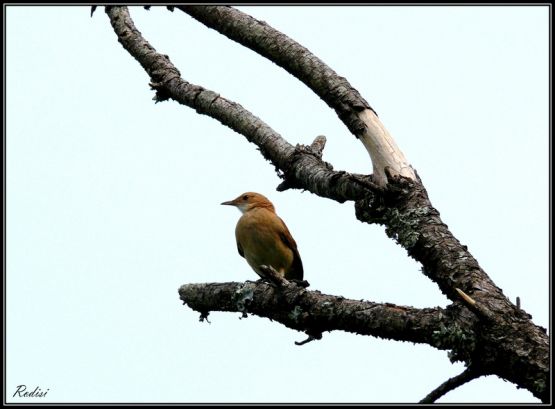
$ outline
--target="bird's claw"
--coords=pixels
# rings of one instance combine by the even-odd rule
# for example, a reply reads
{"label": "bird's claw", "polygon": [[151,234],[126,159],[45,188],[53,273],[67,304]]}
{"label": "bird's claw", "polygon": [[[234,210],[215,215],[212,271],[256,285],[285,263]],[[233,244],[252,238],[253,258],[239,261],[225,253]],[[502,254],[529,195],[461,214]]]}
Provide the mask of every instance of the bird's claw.
{"label": "bird's claw", "polygon": [[306,280],[290,279],[289,281],[303,288],[306,288],[310,286],[310,283]]}

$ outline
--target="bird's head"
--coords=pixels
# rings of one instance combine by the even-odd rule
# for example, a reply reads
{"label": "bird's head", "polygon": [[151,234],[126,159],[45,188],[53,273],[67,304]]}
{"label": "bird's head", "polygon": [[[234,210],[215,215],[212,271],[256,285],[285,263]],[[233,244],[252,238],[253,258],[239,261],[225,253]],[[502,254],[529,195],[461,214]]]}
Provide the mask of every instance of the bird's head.
{"label": "bird's head", "polygon": [[266,208],[271,211],[275,212],[274,206],[266,197],[261,194],[254,192],[247,192],[240,195],[236,198],[232,200],[221,203],[221,205],[228,205],[237,207],[242,213],[247,212],[255,208]]}

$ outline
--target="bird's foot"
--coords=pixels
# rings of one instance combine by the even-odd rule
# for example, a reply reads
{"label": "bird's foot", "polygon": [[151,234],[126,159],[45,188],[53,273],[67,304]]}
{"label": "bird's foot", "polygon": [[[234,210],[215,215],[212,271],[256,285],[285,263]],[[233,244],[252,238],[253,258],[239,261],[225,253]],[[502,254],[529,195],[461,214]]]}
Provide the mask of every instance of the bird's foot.
{"label": "bird's foot", "polygon": [[287,280],[280,275],[272,266],[264,265],[260,265],[259,269],[261,274],[260,274],[263,279],[267,279],[273,283],[278,286],[282,286],[282,285],[287,283]]}
{"label": "bird's foot", "polygon": [[303,288],[306,288],[310,286],[310,283],[306,280],[290,279],[289,281]]}
{"label": "bird's foot", "polygon": [[275,283],[269,278],[264,277],[255,281],[255,283],[264,283],[269,285],[273,287],[277,287],[276,283]]}

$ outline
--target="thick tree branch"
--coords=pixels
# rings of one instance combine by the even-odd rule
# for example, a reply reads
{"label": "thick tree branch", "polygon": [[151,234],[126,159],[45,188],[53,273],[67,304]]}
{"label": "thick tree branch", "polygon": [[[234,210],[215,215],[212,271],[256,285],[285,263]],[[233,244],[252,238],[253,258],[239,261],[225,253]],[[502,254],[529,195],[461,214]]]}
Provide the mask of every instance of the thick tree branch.
{"label": "thick tree branch", "polygon": [[[405,200],[406,209],[394,209],[399,203],[397,195],[389,195],[396,200],[391,200],[384,206],[378,206],[378,210],[386,210],[377,217],[363,217],[359,210],[359,219],[368,222],[386,224],[389,234],[408,250],[410,255],[422,263],[425,271],[451,300],[456,301],[460,298],[454,289],[459,287],[472,293],[475,276],[466,272],[479,271],[479,278],[486,283],[488,289],[495,289],[494,296],[502,293],[480,269],[475,259],[460,245],[439,218],[439,212],[433,208],[422,185],[418,183],[411,184],[407,183],[401,191],[407,187],[416,192],[410,199],[419,197],[419,203],[415,200]],[[266,24],[230,7],[218,6],[180,6],[179,8],[203,23],[268,58],[297,77],[312,89],[340,114],[342,118],[354,118],[357,108],[368,104],[349,83],[298,43]],[[439,246],[446,248],[459,257],[442,258],[443,252],[433,260],[429,258],[430,252],[410,252],[415,241],[421,236],[426,237],[426,233],[421,233],[415,228],[423,226],[437,233],[430,236],[423,245],[436,247],[444,240],[437,240],[438,236],[451,238],[455,246]],[[287,178],[279,189],[294,187],[293,178]],[[375,197],[369,197],[357,207],[360,211],[366,202],[375,207]],[[445,227],[440,233],[433,228],[438,225]],[[358,128],[352,124],[357,121],[346,122],[350,128]],[[502,294],[498,299],[505,300]],[[336,93],[340,89],[345,92]],[[390,186],[394,192],[396,187]],[[378,128],[383,126],[375,123]],[[481,304],[475,307],[480,309]]]}
{"label": "thick tree branch", "polygon": [[[512,305],[479,267],[477,261],[454,237],[439,217],[439,213],[431,204],[422,184],[401,178],[389,178],[391,184],[386,192],[378,189],[370,177],[332,171],[331,165],[321,160],[321,150],[300,146],[294,147],[262,121],[241,106],[199,86],[184,81],[167,56],[157,53],[134,26],[126,8],[113,7],[108,13],[120,42],[141,64],[151,76],[162,99],[171,98],[214,118],[239,133],[258,146],[265,158],[269,159],[284,175],[285,182],[280,185],[280,190],[293,187],[306,189],[321,196],[339,201],[364,199],[357,203],[357,217],[364,222],[386,224],[388,234],[409,251],[409,255],[422,263],[425,273],[440,286],[441,290],[454,302],[460,299],[454,288],[459,288],[471,296],[479,289],[486,292],[488,301],[492,296],[505,301],[505,307]],[[344,112],[368,105],[345,79],[339,76],[305,48],[268,25],[232,8],[223,6],[180,6],[179,8],[211,27],[265,56],[291,72],[308,85],[332,106]],[[452,242],[448,245],[443,245],[446,239]],[[477,288],[476,281],[483,282]],[[373,193],[379,193],[379,199]]]}
{"label": "thick tree branch", "polygon": [[[310,146],[292,146],[263,122],[239,105],[223,98],[211,91],[184,81],[167,56],[161,55],[145,40],[134,26],[126,8],[111,6],[106,10],[120,42],[139,62],[151,77],[152,85],[157,92],[155,99],[161,101],[170,98],[195,109],[200,113],[212,116],[223,124],[244,135],[259,147],[263,155],[280,170],[285,181],[281,188],[303,188],[324,197],[339,201],[356,200],[357,219],[370,223],[385,224],[387,234],[407,249],[409,255],[422,263],[424,273],[439,285],[442,291],[456,303],[452,306],[460,315],[451,315],[450,321],[428,337],[429,344],[442,349],[452,349],[452,360],[461,360],[480,368],[481,373],[496,374],[529,390],[546,403],[550,395],[549,372],[549,344],[545,329],[534,325],[526,313],[512,304],[495,285],[464,246],[454,237],[431,204],[424,188],[419,180],[397,176],[394,170],[388,175],[388,167],[383,168],[388,181],[385,188],[378,188],[371,177],[333,171],[332,167],[321,159],[321,139]],[[322,331],[341,328],[323,326],[325,316],[314,322],[311,315],[299,328],[315,337]],[[464,308],[457,287],[476,304],[465,304],[480,314],[474,315]],[[381,327],[371,334],[395,338]],[[288,310],[283,311],[288,311],[283,319],[294,328]],[[414,338],[416,332],[409,327],[402,327]],[[367,324],[372,330],[373,321]],[[278,298],[274,302],[283,302]]]}
{"label": "thick tree branch", "polygon": [[[439,213],[431,205],[421,184],[400,181],[404,183],[404,187],[392,186],[392,192],[406,191],[411,193],[403,203],[407,209],[405,213],[389,211],[400,201],[398,196],[385,205],[375,207],[369,191],[377,188],[368,177],[340,172],[331,172],[331,166],[320,160],[321,150],[314,152],[308,147],[299,147],[295,148],[259,119],[236,103],[226,100],[213,92],[187,82],[181,79],[178,71],[169,60],[167,56],[157,53],[135,28],[126,8],[112,7],[108,12],[115,30],[121,43],[141,64],[154,80],[160,80],[163,84],[156,82],[152,85],[159,90],[158,99],[171,97],[179,102],[194,108],[201,113],[212,116],[227,126],[245,135],[249,141],[256,143],[260,148],[264,156],[282,171],[288,174],[288,187],[295,185],[326,197],[340,201],[351,200],[366,196],[371,198],[357,204],[359,219],[367,222],[387,224],[392,236],[409,251],[420,238],[426,238],[426,234],[418,231],[418,227],[436,225],[443,227],[443,231],[434,231],[435,235],[430,235],[424,246],[439,243],[438,236],[442,238],[449,237],[457,242],[450,246],[437,246],[441,250],[446,247],[457,253],[461,247],[438,217]],[[420,257],[410,254],[425,266],[425,271],[452,300],[458,299],[454,289],[458,286],[468,290],[471,277],[464,273],[476,269],[477,263],[467,251],[459,257],[445,257],[444,252],[434,258],[437,263],[448,260],[438,267],[430,266],[430,257]],[[470,265],[463,269],[459,259],[468,259]],[[345,187],[341,189],[331,189],[330,184]],[[501,293],[500,289],[496,287],[494,293]],[[488,288],[494,284],[488,279]],[[214,7],[202,7],[210,10]],[[488,296],[492,293],[490,288]]]}
{"label": "thick tree branch", "polygon": [[171,99],[195,109],[198,113],[210,116],[224,125],[245,136],[248,141],[256,144],[265,158],[271,161],[274,166],[280,170],[289,187],[308,189],[315,194],[341,202],[369,197],[372,193],[368,188],[376,188],[369,176],[352,174],[342,171],[333,171],[332,166],[321,159],[321,151],[317,154],[301,146],[294,147],[264,122],[237,103],[227,100],[216,93],[182,79],[178,70],[171,62],[168,56],[158,53],[142,36],[135,26],[126,7],[108,7],[107,13],[120,43],[141,65],[151,78],[151,85],[157,92],[156,101]]}
{"label": "thick tree branch", "polygon": [[496,307],[505,310],[512,305],[481,268],[465,246],[458,241],[442,221],[437,210],[433,207],[422,184],[408,179],[391,176],[387,190],[376,200],[368,199],[357,202],[355,208],[357,218],[364,222],[382,224],[386,226],[386,233],[406,249],[409,255],[423,265],[423,273],[437,283],[444,294],[454,302],[461,301],[457,287],[485,308],[494,298],[503,303],[489,306],[494,311]]}
{"label": "thick tree branch", "polygon": [[446,335],[454,319],[459,319],[460,310],[454,308],[442,309],[438,307],[421,309],[385,303],[383,304],[366,301],[351,300],[336,296],[322,294],[318,291],[309,291],[293,283],[282,284],[278,287],[261,281],[240,283],[236,282],[220,283],[186,284],[179,289],[180,298],[191,308],[204,314],[213,311],[220,311],[250,313],[279,322],[288,327],[314,336],[327,331],[337,330],[395,340],[429,344],[440,349],[452,349],[460,347],[455,338]]}
{"label": "thick tree branch", "polygon": [[410,165],[390,134],[380,121],[375,112],[359,93],[345,78],[340,76],[306,48],[269,25],[231,7],[225,6],[179,6],[178,8],[207,26],[267,58],[303,82],[333,109],[348,128],[363,144],[371,157],[375,181],[382,186],[386,183],[385,170],[387,166],[396,174],[415,179],[415,175]]}
{"label": "thick tree branch", "polygon": [[549,342],[545,328],[534,325],[529,314],[513,305],[482,269],[466,247],[459,242],[441,220],[438,212],[431,204],[423,184],[404,178],[390,175],[387,191],[376,200],[364,200],[356,203],[357,218],[364,222],[386,224],[386,233],[407,249],[408,254],[423,265],[422,272],[437,283],[444,294],[456,303],[461,301],[457,288],[461,290],[474,301],[475,305],[466,304],[480,320],[476,332],[480,335],[476,342],[476,348],[471,356],[459,357],[468,364],[480,361],[484,372],[496,374],[529,390],[545,403],[549,397]]}
{"label": "thick tree branch", "polygon": [[482,376],[482,374],[475,371],[472,367],[468,367],[460,374],[454,377],[449,379],[431,392],[418,403],[434,403],[441,397],[450,391],[455,389],[472,380]]}
{"label": "thick tree branch", "polygon": [[354,135],[364,132],[365,125],[356,114],[365,109],[372,109],[360,94],[345,78],[340,76],[310,51],[292,39],[272,27],[265,22],[258,20],[232,7],[226,6],[187,5],[176,7],[207,26],[215,30],[236,42],[256,52],[281,67],[304,83],[332,108],[336,111],[338,116],[342,119]]}

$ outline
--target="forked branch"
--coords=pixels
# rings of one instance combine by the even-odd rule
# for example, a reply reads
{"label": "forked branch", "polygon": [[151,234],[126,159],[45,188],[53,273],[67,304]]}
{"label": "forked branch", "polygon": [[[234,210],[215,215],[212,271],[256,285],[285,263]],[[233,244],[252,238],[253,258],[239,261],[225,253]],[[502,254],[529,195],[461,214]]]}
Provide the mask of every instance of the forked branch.
{"label": "forked branch", "polygon": [[240,105],[221,96],[217,93],[198,85],[192,84],[182,79],[179,71],[171,62],[168,56],[157,52],[143,37],[134,24],[126,7],[113,7],[106,10],[120,43],[143,67],[151,79],[150,85],[157,92],[154,98],[157,102],[171,99],[194,109],[199,113],[210,116],[235,131],[245,136],[248,141],[256,144],[263,156],[279,170],[281,176],[288,180],[289,186],[302,187],[320,196],[342,202],[370,197],[372,193],[368,188],[374,186],[368,176],[352,174],[342,171],[336,171],[319,157],[303,150],[301,146],[294,147],[264,122]]}
{"label": "forked branch", "polygon": [[[186,82],[167,57],[157,52],[141,35],[134,25],[125,7],[109,6],[106,10],[120,42],[149,74],[156,102],[172,99],[216,119],[256,144],[265,158],[271,161],[285,181],[279,188],[301,188],[340,202],[355,200],[358,220],[386,225],[386,233],[404,247],[410,256],[422,263],[422,270],[454,303],[446,309],[459,314],[438,314],[436,309],[415,310],[407,307],[361,303],[307,291],[293,284],[280,287],[278,294],[273,286],[264,285],[240,285],[236,283],[184,285],[180,290],[181,298],[205,317],[209,311],[215,310],[248,312],[274,319],[292,328],[306,332],[310,337],[317,338],[322,332],[337,329],[394,339],[402,339],[428,343],[440,349],[452,349],[454,360],[479,363],[482,372],[498,375],[528,389],[545,402],[549,401],[549,341],[544,329],[533,324],[529,315],[512,304],[481,268],[467,249],[454,237],[431,204],[423,185],[415,174],[403,176],[405,170],[413,172],[402,156],[396,156],[397,148],[388,142],[386,132],[373,111],[343,79],[322,65],[306,49],[300,51],[308,68],[317,62],[316,77],[325,78],[323,87],[318,90],[327,99],[349,128],[362,140],[372,157],[375,170],[374,177],[334,171],[331,165],[322,160],[323,141],[318,139],[310,146],[293,146],[258,118],[241,106],[197,85]],[[245,34],[250,28],[255,32],[260,29],[270,44],[278,33],[267,25],[248,17],[249,25],[236,31]],[[229,12],[225,24],[232,26],[244,18],[229,8],[203,7],[194,10]],[[383,161],[372,156],[372,151],[376,150]],[[311,76],[311,71],[301,71],[300,75]],[[233,298],[239,290],[239,301]],[[279,51],[287,56],[288,49]]]}
{"label": "forked branch", "polygon": [[381,186],[386,184],[385,168],[389,167],[394,174],[415,180],[415,174],[408,161],[374,111],[355,88],[345,78],[340,76],[310,51],[292,39],[267,24],[231,7],[223,6],[179,6],[178,8],[207,26],[267,58],[303,82],[333,109],[348,128],[363,144],[370,156],[373,166],[374,181]]}

